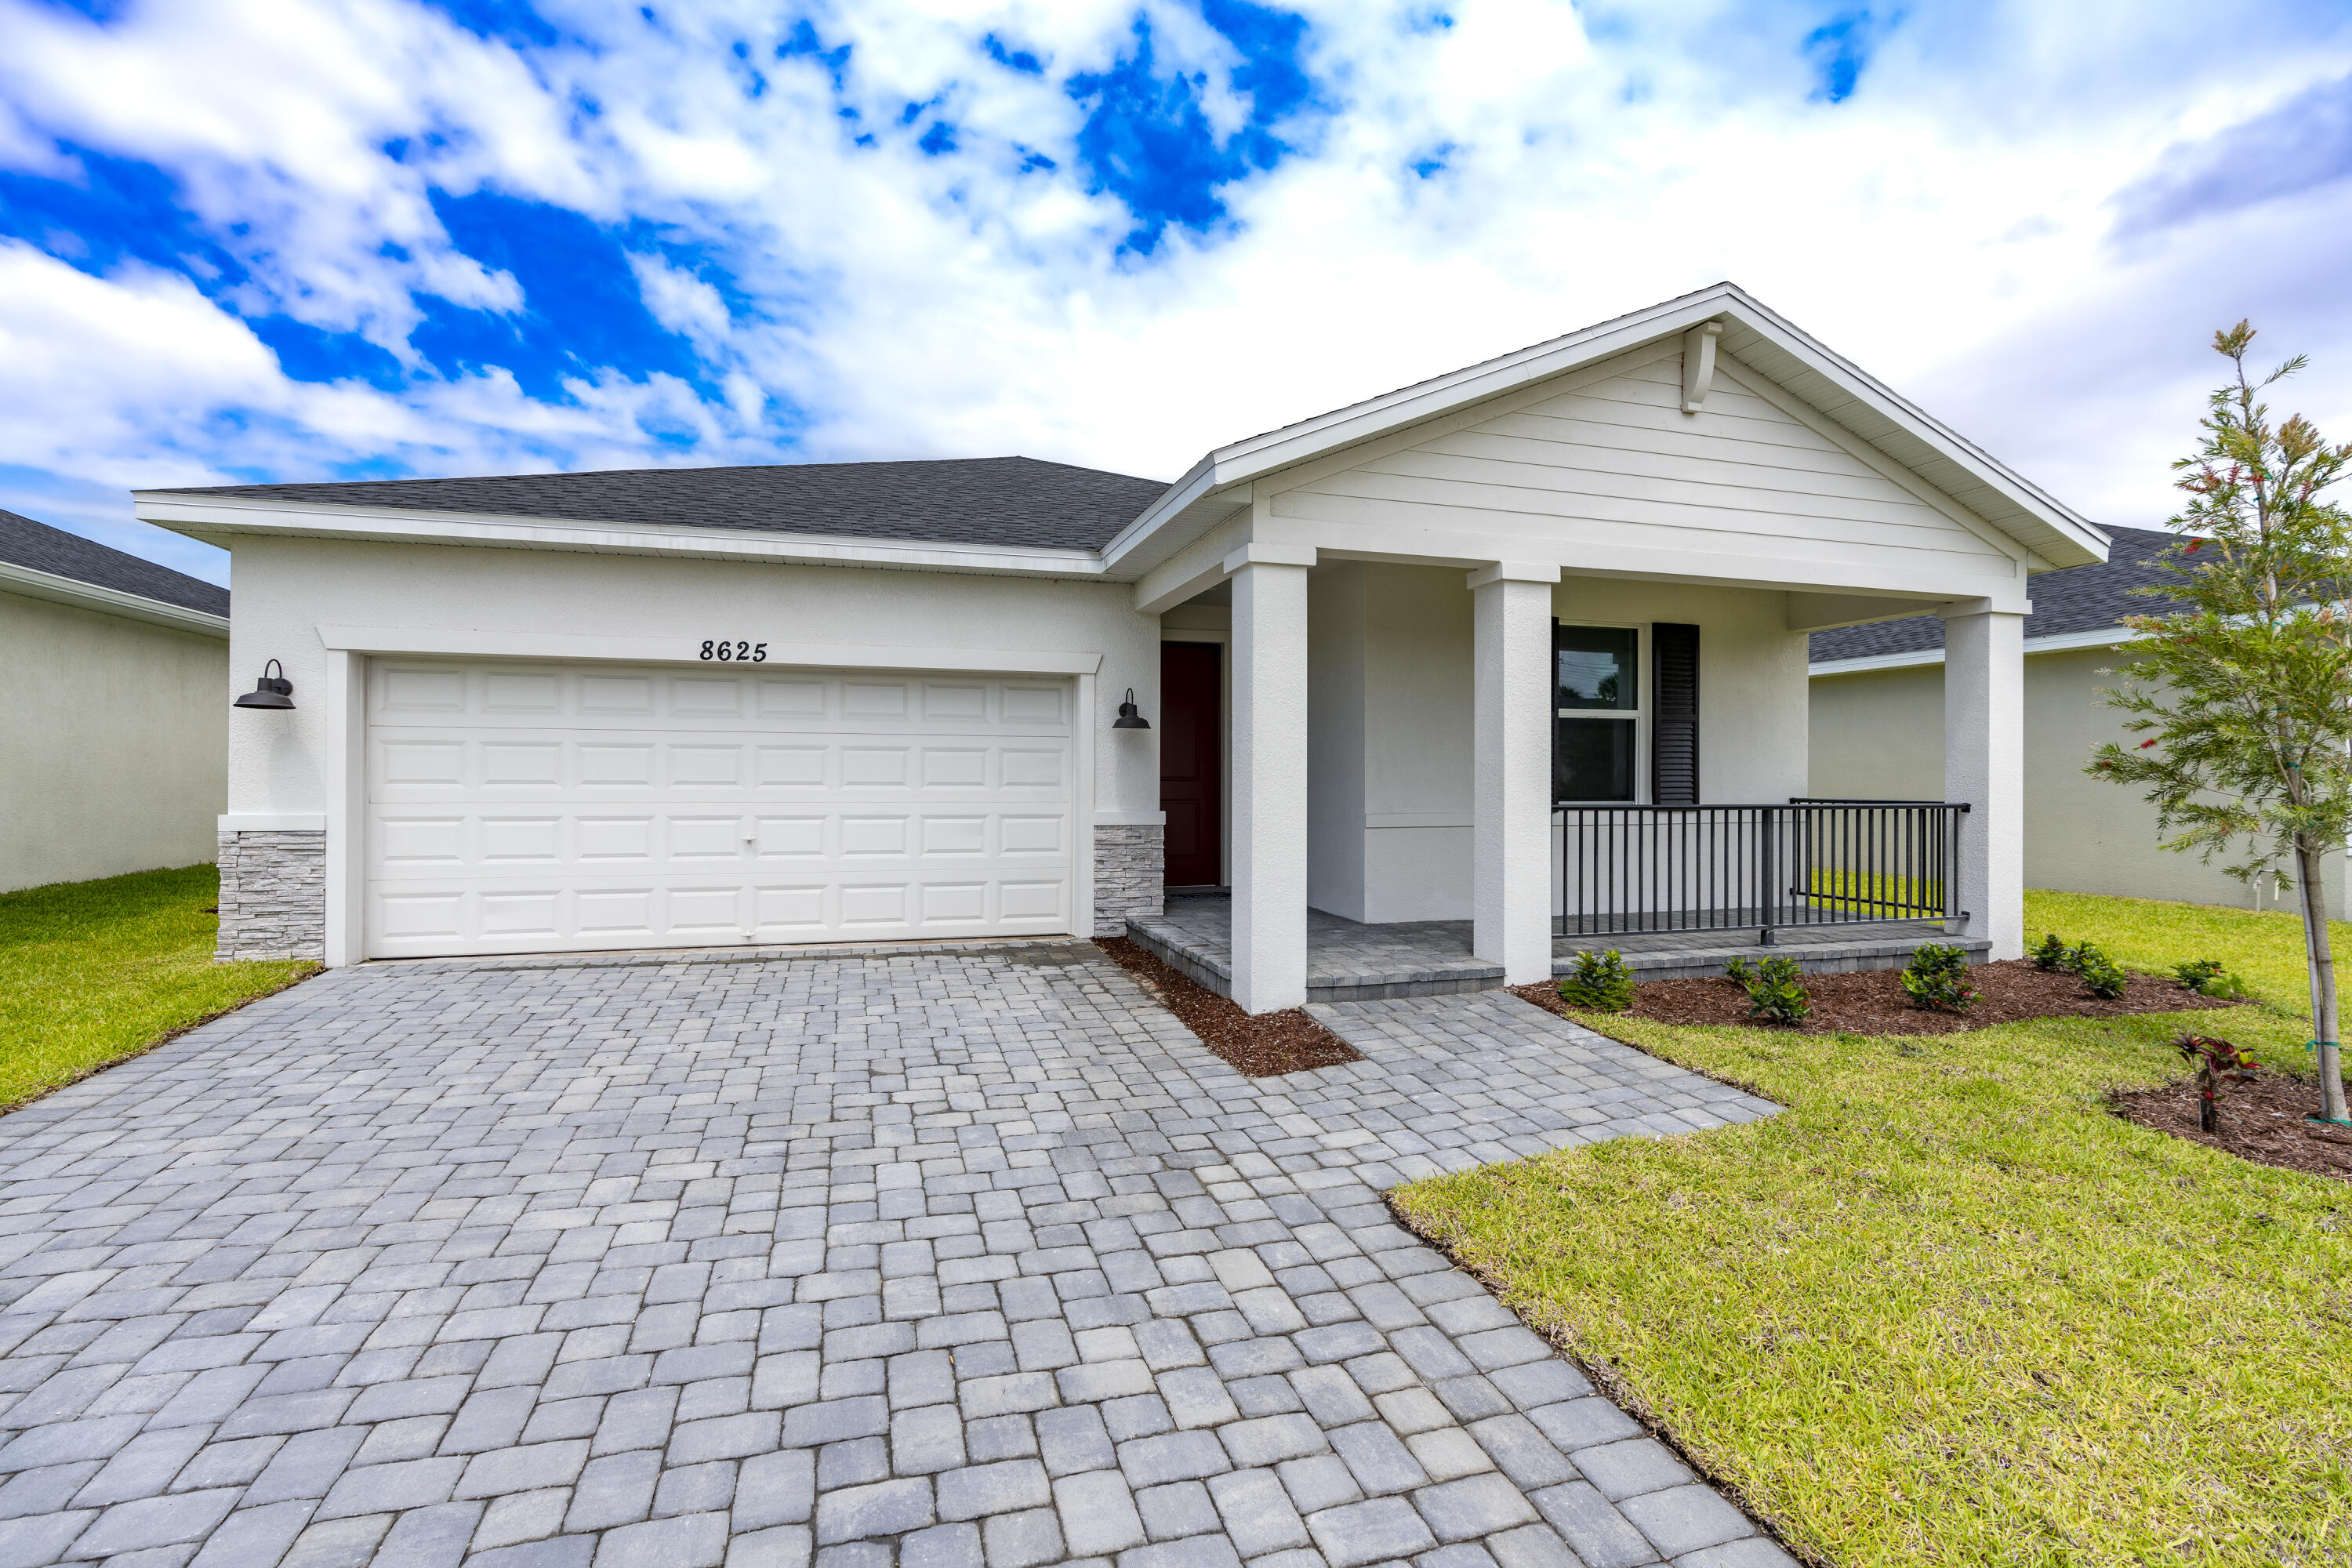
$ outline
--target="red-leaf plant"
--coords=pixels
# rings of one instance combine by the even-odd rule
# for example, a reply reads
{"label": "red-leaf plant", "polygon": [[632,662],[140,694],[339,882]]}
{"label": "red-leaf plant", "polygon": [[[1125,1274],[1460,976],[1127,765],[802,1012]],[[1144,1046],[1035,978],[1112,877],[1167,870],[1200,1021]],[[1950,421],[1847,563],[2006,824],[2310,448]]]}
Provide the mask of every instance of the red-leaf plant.
{"label": "red-leaf plant", "polygon": [[2255,1060],[2252,1054],[2224,1040],[2208,1037],[2183,1034],[2174,1041],[2179,1053],[2199,1067],[2200,1104],[2199,1112],[2200,1131],[2210,1134],[2218,1132],[2218,1092],[2221,1080],[2253,1081]]}

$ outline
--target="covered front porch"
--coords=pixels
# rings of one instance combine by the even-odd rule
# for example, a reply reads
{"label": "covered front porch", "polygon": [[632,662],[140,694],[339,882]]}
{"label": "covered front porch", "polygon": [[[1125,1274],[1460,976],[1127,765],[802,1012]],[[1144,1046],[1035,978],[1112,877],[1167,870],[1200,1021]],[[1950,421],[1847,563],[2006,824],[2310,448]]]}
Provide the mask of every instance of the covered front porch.
{"label": "covered front porch", "polygon": [[[1536,984],[1585,948],[1618,948],[1641,974],[1717,973],[1730,957],[1785,952],[1815,968],[1880,966],[1938,939],[1995,960],[2021,952],[2021,627],[2032,573],[2099,557],[2105,540],[2053,502],[1732,290],[1708,294],[1213,452],[1132,531],[1139,610],[1160,616],[1164,650],[1160,756],[1171,893],[1163,913],[1131,918],[1133,936],[1255,1014],[1328,999]],[[1932,802],[1818,802],[1807,797],[1808,633],[1927,611],[1945,622],[1944,795]]]}
{"label": "covered front porch", "polygon": [[[1325,1001],[1530,984],[1564,970],[1578,952],[1614,948],[1649,979],[1717,973],[1733,957],[1786,953],[1813,970],[1899,965],[1923,942],[1956,942],[1980,958],[2011,956],[2021,947],[2014,832],[2019,613],[1979,603],[1938,605],[1953,631],[1944,729],[1951,793],[1944,802],[1807,800],[1805,621],[1852,611],[1852,595],[1689,579],[1582,576],[1571,569],[1498,563],[1470,568],[1245,548],[1220,583],[1163,615],[1162,768],[1172,881],[1163,914],[1129,919],[1129,934],[1254,1013]],[[1188,698],[1172,672],[1194,669]]]}

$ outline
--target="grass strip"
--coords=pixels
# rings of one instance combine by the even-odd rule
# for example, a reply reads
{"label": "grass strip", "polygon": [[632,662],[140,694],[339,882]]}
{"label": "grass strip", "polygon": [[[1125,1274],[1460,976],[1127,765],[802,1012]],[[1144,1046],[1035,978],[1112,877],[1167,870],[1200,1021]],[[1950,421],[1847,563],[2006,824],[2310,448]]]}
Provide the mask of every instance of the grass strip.
{"label": "grass strip", "polygon": [[215,963],[216,868],[203,865],[0,893],[0,1110],[13,1108],[314,973],[318,965],[302,961]]}

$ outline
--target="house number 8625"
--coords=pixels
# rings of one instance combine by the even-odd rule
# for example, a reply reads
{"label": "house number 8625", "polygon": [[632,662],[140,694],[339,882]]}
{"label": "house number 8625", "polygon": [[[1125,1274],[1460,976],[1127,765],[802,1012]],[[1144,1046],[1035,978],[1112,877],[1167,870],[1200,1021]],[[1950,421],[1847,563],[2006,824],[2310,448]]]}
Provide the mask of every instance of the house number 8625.
{"label": "house number 8625", "polygon": [[702,641],[698,657],[705,661],[729,661],[764,662],[767,657],[767,644],[715,639]]}

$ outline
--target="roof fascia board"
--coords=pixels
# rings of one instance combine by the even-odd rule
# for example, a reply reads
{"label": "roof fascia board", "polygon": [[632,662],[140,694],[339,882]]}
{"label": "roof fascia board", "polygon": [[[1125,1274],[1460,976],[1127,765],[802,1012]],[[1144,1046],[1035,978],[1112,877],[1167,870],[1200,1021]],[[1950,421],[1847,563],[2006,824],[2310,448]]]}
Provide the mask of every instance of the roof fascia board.
{"label": "roof fascia board", "polygon": [[[1809,676],[1831,676],[1943,663],[1946,651],[1940,647],[1815,662],[1809,665]],[[2123,646],[2144,635],[2131,628],[2120,627],[2052,635],[2023,640],[2022,650],[2028,656]]]}
{"label": "roof fascia board", "polygon": [[228,637],[230,622],[226,617],[11,563],[0,562],[0,591],[142,621],[223,639]]}
{"label": "roof fascia board", "polygon": [[1092,551],[898,542],[690,527],[401,510],[397,511],[289,503],[194,501],[165,492],[134,492],[135,513],[144,521],[193,536],[257,534],[765,562],[1100,579],[1106,574],[1103,560]]}
{"label": "roof fascia board", "polygon": [[1859,399],[1871,404],[1885,417],[1956,465],[1983,479],[1990,488],[2009,494],[2025,510],[2103,559],[2110,539],[2103,531],[2011,469],[1778,314],[1735,289],[1729,313]]}
{"label": "roof fascia board", "polygon": [[1202,458],[1104,547],[1101,554],[1106,562],[1114,563],[1168,519],[1173,517],[1219,488],[1214,453]]}

